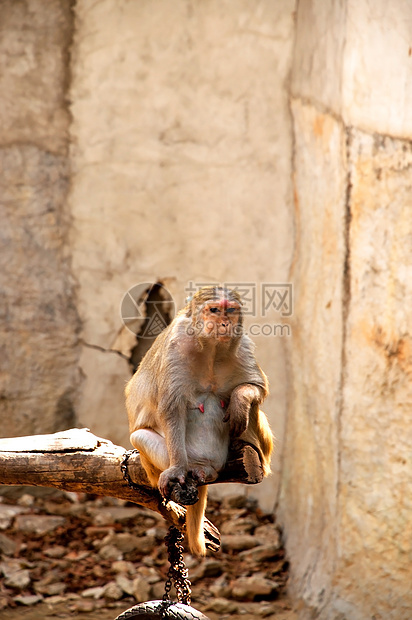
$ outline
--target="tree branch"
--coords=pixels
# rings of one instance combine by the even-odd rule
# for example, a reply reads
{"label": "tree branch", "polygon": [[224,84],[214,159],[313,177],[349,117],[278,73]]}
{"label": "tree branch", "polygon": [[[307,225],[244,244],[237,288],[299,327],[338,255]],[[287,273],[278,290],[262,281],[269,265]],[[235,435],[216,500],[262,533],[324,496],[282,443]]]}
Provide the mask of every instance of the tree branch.
{"label": "tree branch", "polygon": [[[0,485],[22,485],[51,487],[66,490],[114,497],[127,500],[144,506],[159,513],[170,523],[183,530],[184,524],[185,509],[173,502],[169,502],[166,507],[158,490],[151,487],[137,452],[131,453],[127,461],[127,470],[135,488],[131,488],[124,478],[121,466],[127,453],[125,449],[106,440],[95,436],[87,429],[71,429],[57,434],[0,439]],[[237,441],[231,448],[227,463],[215,483],[224,482],[239,482],[247,484],[255,484],[263,480],[263,472],[258,453],[255,447],[244,442]],[[218,530],[209,520],[205,522],[205,534],[208,547],[217,550],[219,546],[220,536]]]}

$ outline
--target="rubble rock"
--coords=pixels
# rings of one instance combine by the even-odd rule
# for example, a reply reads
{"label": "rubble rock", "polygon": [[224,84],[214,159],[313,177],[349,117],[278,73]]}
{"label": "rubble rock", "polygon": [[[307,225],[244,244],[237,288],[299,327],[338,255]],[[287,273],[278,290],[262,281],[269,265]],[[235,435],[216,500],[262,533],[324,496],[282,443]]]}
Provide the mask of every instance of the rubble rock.
{"label": "rubble rock", "polygon": [[27,588],[31,582],[29,570],[23,569],[12,573],[4,579],[4,584],[8,587],[19,590],[23,590]]}
{"label": "rubble rock", "polygon": [[216,577],[222,574],[222,565],[220,561],[212,558],[206,558],[191,575],[190,579],[192,583],[194,583],[206,577]]}
{"label": "rubble rock", "polygon": [[150,584],[148,584],[145,578],[138,576],[133,581],[133,595],[137,603],[150,600],[151,588]]}
{"label": "rubble rock", "polygon": [[4,583],[6,587],[9,587],[14,589],[23,590],[31,583],[30,574],[28,570],[24,568],[24,564],[18,560],[14,559],[10,560],[6,560],[0,564],[0,570],[5,578]]}
{"label": "rubble rock", "polygon": [[47,601],[48,606],[58,605],[62,603],[64,603],[68,600],[66,596],[56,595],[51,595],[53,596],[48,596]]}
{"label": "rubble rock", "polygon": [[229,598],[231,594],[231,587],[227,575],[223,575],[216,580],[210,587],[210,591],[215,597],[220,598]]}
{"label": "rubble rock", "polygon": [[147,554],[151,553],[157,544],[156,539],[152,536],[145,535],[147,536],[138,537],[137,541],[137,545],[135,551],[141,554]]}
{"label": "rubble rock", "polygon": [[277,525],[272,523],[267,523],[256,528],[254,532],[254,536],[263,543],[269,543],[275,545],[280,548],[281,544],[281,540],[280,533],[279,529]]}
{"label": "rubble rock", "polygon": [[273,604],[269,604],[266,602],[262,603],[261,603],[256,611],[256,615],[260,615],[259,616],[264,618],[275,614],[276,613],[276,609],[274,605]]}
{"label": "rubble rock", "polygon": [[95,587],[89,588],[85,590],[80,595],[84,598],[92,598],[96,600],[101,598],[103,597],[105,592],[105,587],[103,586],[99,586],[101,587]]}
{"label": "rubble rock", "polygon": [[222,549],[226,551],[231,550],[239,551],[253,548],[260,544],[260,543],[254,536],[245,534],[240,534],[238,535],[225,535],[221,537],[221,541]]}
{"label": "rubble rock", "polygon": [[118,561],[123,559],[123,554],[113,545],[104,545],[99,551],[99,555],[101,558],[105,560]]}
{"label": "rubble rock", "polygon": [[113,600],[120,600],[123,596],[123,589],[114,581],[110,581],[106,586],[104,590],[104,596],[106,599]]}
{"label": "rubble rock", "polygon": [[55,546],[44,550],[44,554],[48,557],[58,559],[58,558],[62,558],[67,552],[67,548],[62,546]]}
{"label": "rubble rock", "polygon": [[257,547],[243,551],[239,555],[240,559],[248,560],[258,564],[267,560],[269,560],[275,557],[279,549],[278,544],[267,544],[265,545],[260,545]]}
{"label": "rubble rock", "polygon": [[256,597],[268,597],[272,596],[274,592],[278,590],[279,586],[277,582],[270,580],[259,574],[257,574],[247,577],[241,577],[234,582],[232,588],[232,597],[238,600],[252,601],[256,599]]}
{"label": "rubble rock", "polygon": [[146,535],[149,537],[153,537],[157,540],[163,540],[167,532],[167,531],[166,527],[155,526],[155,527],[150,528],[146,531]]}
{"label": "rubble rock", "polygon": [[70,611],[81,613],[89,613],[95,610],[96,610],[97,606],[96,603],[90,600],[76,600],[69,607]]}
{"label": "rubble rock", "polygon": [[34,585],[34,588],[37,593],[49,596],[55,596],[60,595],[64,593],[67,587],[65,583],[61,582],[44,583],[44,579],[43,582],[39,582]]}
{"label": "rubble rock", "polygon": [[66,588],[66,584],[61,581],[59,571],[55,570],[48,571],[46,575],[41,579],[34,583],[34,589],[37,594],[41,594],[49,596],[53,596],[62,594]]}
{"label": "rubble rock", "polygon": [[223,509],[233,509],[233,508],[237,509],[246,507],[249,501],[247,497],[243,494],[231,494],[233,495],[228,495],[222,499],[222,505]]}
{"label": "rubble rock", "polygon": [[231,519],[222,524],[221,529],[221,534],[226,535],[251,534],[254,529],[258,524],[258,520],[251,518],[242,518],[238,519],[234,518],[236,519]]}
{"label": "rubble rock", "polygon": [[0,552],[5,555],[9,556],[13,555],[18,552],[19,547],[19,543],[13,540],[4,534],[0,534]]}
{"label": "rubble rock", "polygon": [[15,522],[15,528],[20,531],[29,532],[39,535],[43,535],[48,533],[65,524],[65,518],[60,516],[46,515],[23,514],[16,517]]}
{"label": "rubble rock", "polygon": [[159,576],[158,572],[152,567],[144,566],[140,566],[142,567],[137,568],[136,573],[137,571],[138,575],[144,577],[147,582],[147,583],[152,584],[156,583],[161,579]]}
{"label": "rubble rock", "polygon": [[106,506],[92,511],[94,525],[107,525],[113,523],[124,523],[132,519],[135,519],[142,516],[147,517],[147,513],[141,508],[137,507],[115,506]]}
{"label": "rubble rock", "polygon": [[19,497],[17,501],[17,505],[24,507],[29,507],[33,506],[35,502],[35,498],[31,494],[27,493],[25,493]]}
{"label": "rubble rock", "polygon": [[18,506],[10,505],[0,504],[0,530],[4,530],[9,528],[14,518],[21,513],[26,512],[24,508]]}
{"label": "rubble rock", "polygon": [[4,577],[8,577],[12,574],[16,572],[21,570],[24,566],[23,562],[17,559],[8,559],[0,563],[0,571]]}
{"label": "rubble rock", "polygon": [[[123,553],[128,553],[140,548],[142,544],[141,542],[141,538],[129,533],[115,533],[113,532],[109,534],[101,541],[96,541],[97,548],[101,548],[105,545],[111,545],[115,547]],[[143,546],[148,546],[153,543],[154,545],[154,538],[143,543]]]}
{"label": "rubble rock", "polygon": [[238,609],[238,605],[234,602],[227,599],[221,598],[217,598],[207,605],[206,610],[221,614],[231,614],[236,613]]}
{"label": "rubble rock", "polygon": [[21,595],[14,597],[14,601],[19,604],[26,606],[31,606],[41,602],[43,599],[43,597],[39,595]]}
{"label": "rubble rock", "polygon": [[133,594],[134,587],[133,586],[133,580],[131,580],[124,576],[124,574],[119,574],[118,576],[117,574],[115,581],[118,586],[120,587],[125,594],[132,596]]}
{"label": "rubble rock", "polygon": [[165,588],[164,583],[159,581],[159,582],[152,585],[151,590],[151,597],[155,600],[161,600],[163,597],[165,593]]}
{"label": "rubble rock", "polygon": [[132,575],[136,573],[135,565],[131,562],[123,560],[121,560],[113,562],[112,567],[113,571],[117,573],[124,574],[128,574]]}

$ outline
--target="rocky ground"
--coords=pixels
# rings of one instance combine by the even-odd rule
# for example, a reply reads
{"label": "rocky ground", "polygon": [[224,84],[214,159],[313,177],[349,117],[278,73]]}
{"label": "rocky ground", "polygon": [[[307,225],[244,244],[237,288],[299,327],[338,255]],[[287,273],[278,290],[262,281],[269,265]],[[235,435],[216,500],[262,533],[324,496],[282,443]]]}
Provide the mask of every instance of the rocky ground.
{"label": "rocky ground", "polygon": [[[70,618],[82,614],[90,620],[113,620],[118,614],[139,602],[162,598],[168,565],[166,549],[163,541],[167,528],[161,516],[144,508],[107,498],[95,498],[52,491],[35,496],[30,492],[17,495],[11,491],[0,497],[0,619],[39,620],[46,617]],[[201,560],[185,554],[185,560],[192,586],[192,606],[206,614],[213,620],[228,618],[275,618],[279,620],[293,620],[295,616],[285,591],[288,572],[278,528],[267,515],[263,515],[254,503],[240,495],[209,502],[208,516],[219,528],[222,534],[222,550]]]}

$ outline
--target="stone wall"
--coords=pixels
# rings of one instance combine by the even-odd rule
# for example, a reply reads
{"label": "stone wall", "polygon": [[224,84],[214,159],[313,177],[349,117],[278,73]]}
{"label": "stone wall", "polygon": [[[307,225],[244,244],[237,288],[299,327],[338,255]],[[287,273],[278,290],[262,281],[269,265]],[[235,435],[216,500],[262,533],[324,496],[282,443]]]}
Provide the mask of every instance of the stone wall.
{"label": "stone wall", "polygon": [[280,509],[292,570],[292,590],[301,607],[301,618],[364,620],[372,618],[409,619],[412,613],[411,554],[412,429],[409,421],[412,398],[411,307],[412,145],[410,141],[412,6],[405,1],[333,2],[303,0],[299,3],[291,92],[295,148],[294,157],[295,206],[297,233],[292,273],[296,300],[290,356],[291,386]]}
{"label": "stone wall", "polygon": [[74,295],[74,285],[70,272],[70,255],[67,244],[70,215],[67,208],[69,177],[68,149],[69,145],[68,130],[70,118],[66,96],[70,73],[68,52],[72,35],[72,17],[69,0],[50,0],[46,7],[42,0],[13,1],[5,0],[1,3],[0,36],[0,235],[2,246],[0,257],[1,302],[0,411],[2,436],[49,432],[69,427],[75,422],[75,402],[79,381],[77,335],[79,324]]}

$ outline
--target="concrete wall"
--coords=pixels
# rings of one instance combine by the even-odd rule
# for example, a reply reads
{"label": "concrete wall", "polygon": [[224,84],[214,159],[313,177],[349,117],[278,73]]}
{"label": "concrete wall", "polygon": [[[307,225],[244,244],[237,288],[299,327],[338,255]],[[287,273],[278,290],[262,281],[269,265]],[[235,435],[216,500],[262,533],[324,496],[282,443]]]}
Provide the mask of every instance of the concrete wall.
{"label": "concrete wall", "polygon": [[412,429],[409,420],[412,395],[411,319],[412,220],[411,125],[411,74],[412,5],[404,1],[326,2],[318,0],[299,1],[291,94],[294,137],[294,170],[297,241],[292,273],[296,302],[290,351],[291,391],[280,508],[292,567],[292,589],[300,605],[302,618],[366,620],[372,618],[409,619],[412,613],[411,554]]}

